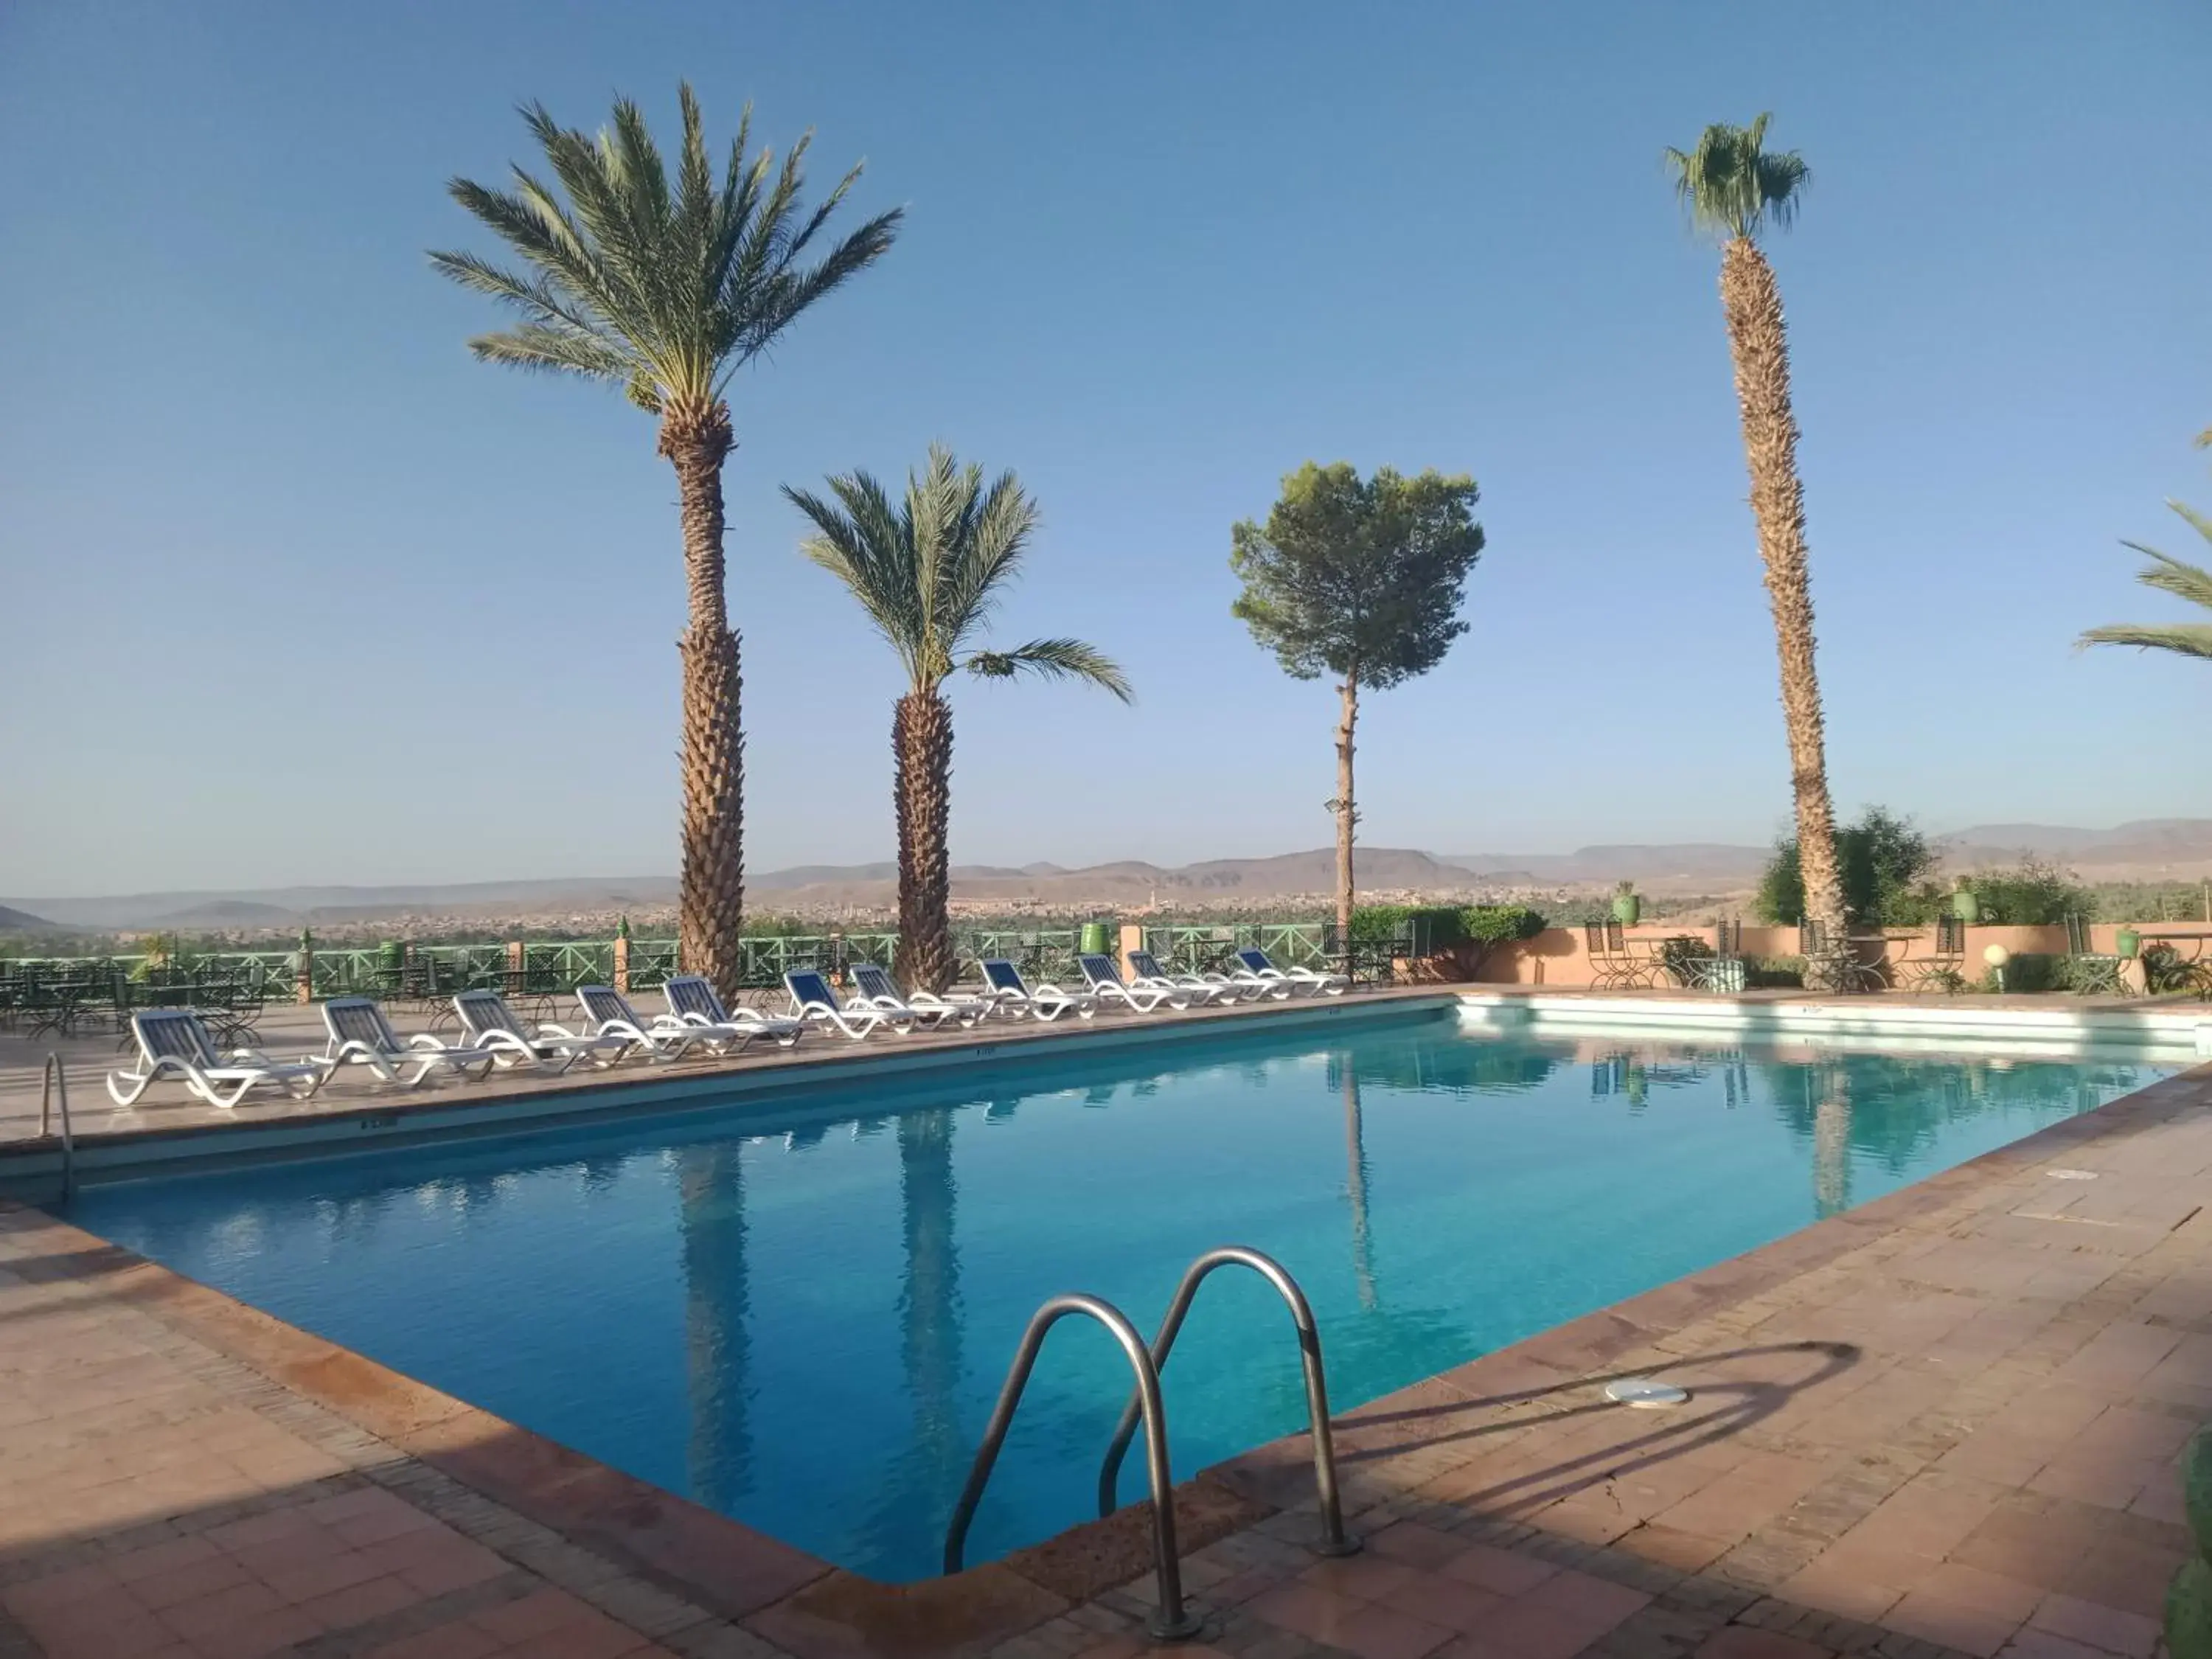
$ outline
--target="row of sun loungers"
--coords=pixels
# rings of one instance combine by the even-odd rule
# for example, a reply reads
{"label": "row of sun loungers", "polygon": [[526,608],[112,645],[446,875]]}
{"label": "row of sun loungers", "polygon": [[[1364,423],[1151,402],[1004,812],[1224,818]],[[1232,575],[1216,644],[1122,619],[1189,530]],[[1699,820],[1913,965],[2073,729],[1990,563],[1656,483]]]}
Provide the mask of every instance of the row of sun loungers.
{"label": "row of sun loungers", "polygon": [[764,1039],[787,1048],[809,1030],[833,1030],[857,1042],[883,1029],[903,1035],[1001,1018],[1055,1020],[1071,1012],[1086,1021],[1109,1007],[1143,1016],[1236,1002],[1341,994],[1345,978],[1303,968],[1279,970],[1257,950],[1239,952],[1237,970],[1200,975],[1167,973],[1148,951],[1130,952],[1130,978],[1105,954],[1078,957],[1085,988],[1069,991],[1045,982],[1030,988],[1011,960],[986,960],[981,995],[902,994],[883,967],[866,963],[853,969],[854,993],[843,1001],[821,971],[793,970],[784,976],[792,1009],[781,1017],[726,1006],[705,977],[679,975],[665,983],[666,1012],[647,1018],[611,987],[583,986],[576,991],[582,1018],[576,1028],[545,1023],[526,1030],[498,992],[469,990],[453,998],[462,1036],[454,1042],[425,1033],[402,1039],[379,1003],[366,997],[336,998],[322,1005],[328,1040],[324,1054],[282,1062],[258,1048],[219,1049],[197,1012],[182,1009],[143,1010],[131,1018],[138,1054],[135,1066],[109,1073],[107,1087],[118,1105],[131,1106],[156,1082],[172,1079],[211,1104],[229,1109],[255,1088],[274,1088],[297,1100],[313,1097],[341,1067],[361,1065],[382,1081],[411,1089],[441,1073],[478,1081],[495,1070],[522,1066],[564,1073],[582,1061],[603,1067],[635,1057],[669,1061],[693,1053],[732,1055]]}

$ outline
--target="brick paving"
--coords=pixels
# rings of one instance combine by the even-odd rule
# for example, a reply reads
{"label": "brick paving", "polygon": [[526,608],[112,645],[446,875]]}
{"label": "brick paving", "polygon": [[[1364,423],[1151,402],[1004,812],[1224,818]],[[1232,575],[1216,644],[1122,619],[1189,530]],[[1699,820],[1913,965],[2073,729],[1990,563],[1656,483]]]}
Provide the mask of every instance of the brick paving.
{"label": "brick paving", "polygon": [[[1182,1490],[1187,1583],[1208,1627],[1194,1651],[1267,1659],[2152,1659],[2163,1586],[2186,1552],[2176,1459],[2212,1398],[2212,1068],[2199,1068],[1890,1197],[1342,1415],[1340,1445],[1351,1518],[1369,1547],[1346,1561],[1311,1556],[1310,1470],[1300,1442],[1280,1442],[1202,1474]],[[551,1655],[992,1654],[1002,1659],[1109,1659],[1141,1650],[1151,1586],[1136,1510],[947,1582],[905,1589],[868,1584],[532,1437],[28,1210],[0,1210],[0,1658]],[[1691,1390],[1684,1407],[1642,1413],[1604,1402],[1604,1382],[1626,1374],[1661,1376]]]}

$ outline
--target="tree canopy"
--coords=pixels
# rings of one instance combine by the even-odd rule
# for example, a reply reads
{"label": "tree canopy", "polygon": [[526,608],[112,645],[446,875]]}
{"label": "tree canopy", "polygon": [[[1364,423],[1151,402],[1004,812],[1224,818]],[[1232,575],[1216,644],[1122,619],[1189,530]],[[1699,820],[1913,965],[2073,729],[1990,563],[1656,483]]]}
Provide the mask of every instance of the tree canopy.
{"label": "tree canopy", "polygon": [[611,127],[595,137],[559,126],[541,104],[526,105],[521,112],[566,198],[518,165],[508,192],[454,178],[449,193],[526,262],[527,274],[511,272],[467,252],[432,252],[433,266],[460,284],[506,303],[523,318],[515,326],[470,341],[478,359],[616,382],[647,411],[708,405],[720,397],[731,373],[770,345],[807,306],[878,258],[890,246],[902,214],[896,209],[872,218],[809,262],[810,249],[861,170],[856,167],[810,212],[800,205],[806,137],[794,144],[778,168],[768,149],[749,161],[750,109],[742,118],[722,178],[717,182],[697,100],[688,84],[681,86],[682,150],[671,173],[637,106],[625,98],[614,104]]}
{"label": "tree canopy", "polygon": [[1771,116],[1764,112],[1746,127],[1716,123],[1705,128],[1692,151],[1668,149],[1663,156],[1675,177],[1677,195],[1695,226],[1723,239],[1754,239],[1768,224],[1786,230],[1794,219],[1797,199],[1810,183],[1810,169],[1796,152],[1768,153],[1762,143]]}
{"label": "tree canopy", "polygon": [[958,668],[984,678],[1008,678],[1023,672],[1089,681],[1127,702],[1133,695],[1120,667],[1095,647],[1070,637],[1042,638],[1005,650],[975,649],[975,641],[1023,561],[1038,519],[1036,505],[1010,471],[985,488],[981,465],[961,466],[943,446],[932,446],[925,468],[909,475],[902,500],[895,507],[883,484],[864,471],[828,480],[834,502],[786,485],[784,494],[816,526],[801,544],[806,557],[844,582],[900,659],[915,691],[931,692]]}
{"label": "tree canopy", "polygon": [[[1878,805],[1868,808],[1857,823],[1838,830],[1838,855],[1847,919],[1855,926],[1917,926],[1932,915],[1937,899],[1925,879],[1939,861],[1940,855],[1917,826]],[[1781,839],[1762,877],[1753,907],[1764,921],[1792,926],[1803,920],[1805,902],[1798,841],[1795,835]]]}
{"label": "tree canopy", "polygon": [[1233,526],[1231,566],[1245,586],[1232,611],[1294,678],[1311,679],[1327,672],[1369,690],[1387,689],[1435,666],[1468,625],[1458,617],[1465,580],[1484,547],[1484,532],[1471,515],[1480,494],[1473,478],[1425,471],[1410,479],[1385,466],[1364,481],[1349,464],[1307,464],[1284,479],[1282,495],[1263,526],[1247,520]]}

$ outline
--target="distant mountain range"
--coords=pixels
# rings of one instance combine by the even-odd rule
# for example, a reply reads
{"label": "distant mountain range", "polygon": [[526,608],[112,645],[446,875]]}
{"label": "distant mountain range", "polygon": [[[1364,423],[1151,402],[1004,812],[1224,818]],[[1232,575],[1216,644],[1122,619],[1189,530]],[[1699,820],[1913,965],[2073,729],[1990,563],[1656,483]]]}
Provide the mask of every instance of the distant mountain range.
{"label": "distant mountain range", "polygon": [[[673,878],[635,877],[368,887],[324,886],[0,901],[0,929],[82,928],[238,930],[424,915],[499,918],[665,908],[677,900]],[[1584,888],[1628,878],[1650,892],[1722,894],[1750,887],[1770,854],[1766,847],[1710,843],[1596,845],[1564,854],[1431,853],[1362,846],[1358,855],[1363,891],[1444,893]],[[1024,902],[1050,906],[1174,904],[1179,899],[1255,903],[1328,891],[1334,882],[1334,849],[1322,848],[1264,858],[1212,860],[1175,867],[1129,860],[1073,869],[1051,864],[954,866],[954,896],[971,902]],[[2060,860],[2092,879],[2197,879],[2212,875],[2212,819],[2152,819],[2100,830],[2035,824],[1979,825],[1937,837],[1952,868],[2014,862],[2029,854]],[[895,896],[896,865],[885,862],[845,866],[805,866],[749,875],[748,889],[763,909],[886,906]]]}

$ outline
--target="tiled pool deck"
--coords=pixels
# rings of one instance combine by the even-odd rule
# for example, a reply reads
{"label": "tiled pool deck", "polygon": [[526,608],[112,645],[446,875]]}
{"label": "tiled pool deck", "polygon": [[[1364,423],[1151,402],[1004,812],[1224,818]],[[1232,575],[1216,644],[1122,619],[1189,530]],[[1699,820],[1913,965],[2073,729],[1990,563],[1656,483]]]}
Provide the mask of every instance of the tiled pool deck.
{"label": "tiled pool deck", "polygon": [[[1265,1659],[1347,1652],[1372,1658],[1819,1659],[1823,1653],[2147,1659],[2165,1583],[2187,1548],[2173,1463],[2212,1397],[2212,1068],[2200,1067],[1970,1164],[1340,1417],[1340,1454],[1363,1556],[1325,1563],[1304,1552],[1312,1483],[1302,1441],[1285,1441],[1201,1474],[1182,1489],[1187,1581],[1210,1624],[1202,1648]],[[0,1656],[405,1656],[992,1653],[1022,1659],[1121,1655],[1140,1649],[1150,1580],[1139,1510],[959,1577],[902,1590],[866,1583],[530,1435],[31,1210],[0,1208]],[[1637,1413],[1601,1401],[1607,1378],[1659,1373],[1692,1390],[1680,1411]]]}

